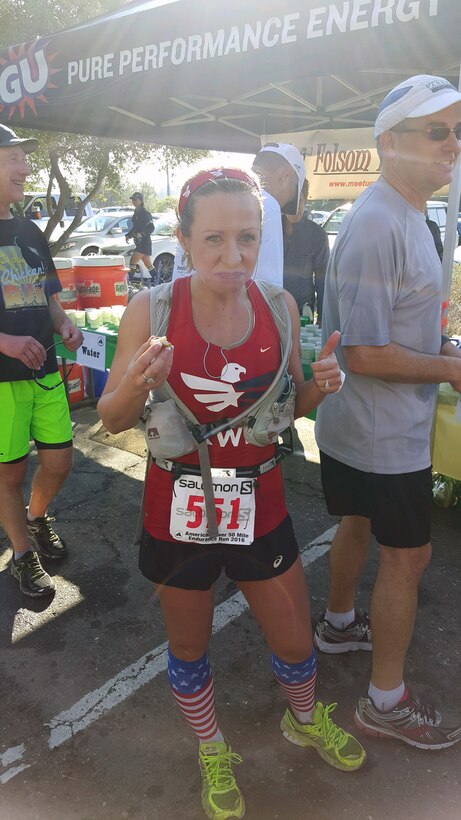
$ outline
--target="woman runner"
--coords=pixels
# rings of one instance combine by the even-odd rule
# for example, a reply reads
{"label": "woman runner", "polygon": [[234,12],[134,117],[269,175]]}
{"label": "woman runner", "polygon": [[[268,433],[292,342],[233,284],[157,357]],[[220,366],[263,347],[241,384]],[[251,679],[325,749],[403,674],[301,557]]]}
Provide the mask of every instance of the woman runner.
{"label": "woman runner", "polygon": [[[312,641],[309,595],[291,520],[286,509],[280,464],[261,470],[275,456],[275,444],[259,447],[246,443],[241,427],[213,436],[208,447],[212,468],[233,468],[253,477],[244,485],[252,490],[236,529],[244,543],[226,543],[226,523],[232,530],[232,517],[242,500],[232,482],[221,482],[218,500],[221,524],[219,542],[207,543],[196,451],[170,462],[154,461],[147,476],[144,527],[140,550],[140,569],[156,585],[169,640],[168,675],[173,697],[198,739],[203,809],[214,820],[244,816],[244,800],[231,767],[242,760],[222,733],[215,713],[213,679],[207,652],[213,620],[215,582],[223,569],[244,594],[271,650],[273,671],[289,703],[280,725],[284,736],[296,745],[315,748],[327,763],[344,771],[355,771],[365,762],[365,751],[355,738],[334,724],[330,715],[336,705],[325,706],[315,700],[316,657]],[[177,235],[193,274],[174,282],[167,335],[175,351],[150,342],[150,291],[142,291],[130,302],[121,323],[116,354],[98,409],[104,424],[112,433],[127,429],[138,422],[150,389],[160,388],[165,379],[202,424],[237,415],[254,400],[258,387],[271,382],[280,362],[280,339],[272,314],[252,277],[256,267],[261,231],[261,199],[256,179],[238,169],[219,168],[200,172],[186,182],[179,197]],[[333,333],[313,366],[313,379],[305,383],[299,353],[299,317],[295,300],[284,291],[291,318],[293,343],[288,367],[297,389],[295,416],[303,416],[341,387],[341,374],[334,352],[340,333]]]}

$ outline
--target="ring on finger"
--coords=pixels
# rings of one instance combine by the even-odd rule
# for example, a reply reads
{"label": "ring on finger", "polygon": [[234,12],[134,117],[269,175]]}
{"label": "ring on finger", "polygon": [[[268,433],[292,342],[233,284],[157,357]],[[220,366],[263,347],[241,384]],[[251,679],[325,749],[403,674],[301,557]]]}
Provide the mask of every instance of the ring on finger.
{"label": "ring on finger", "polygon": [[155,382],[155,378],[151,377],[149,377],[143,374],[143,377],[146,382],[146,383],[150,384],[154,384]]}
{"label": "ring on finger", "polygon": [[328,379],[325,380],[324,389],[327,390],[331,387],[330,386]]}

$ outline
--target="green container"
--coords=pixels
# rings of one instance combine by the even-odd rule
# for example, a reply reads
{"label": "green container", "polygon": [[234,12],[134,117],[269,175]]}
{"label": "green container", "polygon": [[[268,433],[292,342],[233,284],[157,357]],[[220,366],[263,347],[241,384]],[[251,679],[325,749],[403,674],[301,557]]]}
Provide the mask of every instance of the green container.
{"label": "green container", "polygon": [[[302,366],[304,378],[306,381],[312,378],[312,370],[309,364],[303,363]],[[305,416],[307,418],[315,421],[316,417],[316,409],[315,409]]]}

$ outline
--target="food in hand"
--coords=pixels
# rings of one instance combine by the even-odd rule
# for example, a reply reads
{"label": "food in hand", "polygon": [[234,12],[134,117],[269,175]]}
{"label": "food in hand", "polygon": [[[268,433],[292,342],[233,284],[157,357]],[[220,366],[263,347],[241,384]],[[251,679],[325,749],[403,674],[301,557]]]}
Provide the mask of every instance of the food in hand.
{"label": "food in hand", "polygon": [[166,336],[161,336],[163,337],[153,337],[152,343],[156,343],[159,342],[166,348],[171,348],[172,346],[171,342],[168,340]]}

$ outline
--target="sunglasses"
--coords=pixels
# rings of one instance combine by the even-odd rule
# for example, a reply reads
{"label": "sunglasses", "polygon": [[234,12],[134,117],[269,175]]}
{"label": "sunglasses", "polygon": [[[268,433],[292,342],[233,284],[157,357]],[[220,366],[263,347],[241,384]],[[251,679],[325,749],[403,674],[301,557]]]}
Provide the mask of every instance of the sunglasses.
{"label": "sunglasses", "polygon": [[451,133],[454,133],[457,140],[461,143],[461,124],[452,129],[445,126],[431,126],[426,129],[416,129],[401,127],[403,128],[398,127],[392,130],[403,133],[411,132],[424,134],[430,141],[445,141]]}
{"label": "sunglasses", "polygon": [[[75,362],[72,362],[65,373],[64,378],[56,384],[51,386],[41,384],[39,380],[46,376],[46,370],[44,365],[38,370],[31,370],[33,381],[42,389],[46,391],[51,391],[59,387],[67,381]],[[46,349],[46,353],[54,347],[56,347],[56,343]]]}

